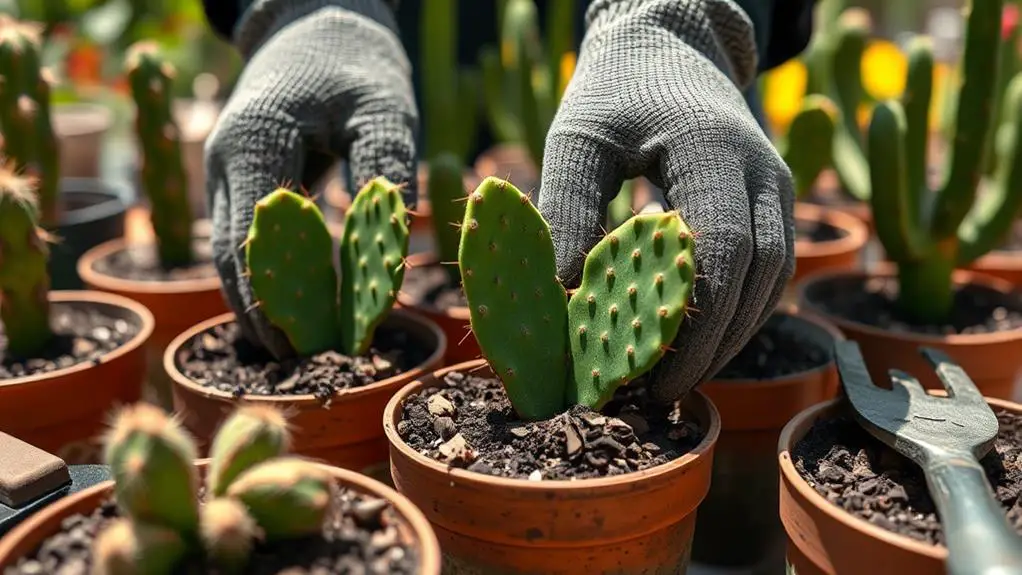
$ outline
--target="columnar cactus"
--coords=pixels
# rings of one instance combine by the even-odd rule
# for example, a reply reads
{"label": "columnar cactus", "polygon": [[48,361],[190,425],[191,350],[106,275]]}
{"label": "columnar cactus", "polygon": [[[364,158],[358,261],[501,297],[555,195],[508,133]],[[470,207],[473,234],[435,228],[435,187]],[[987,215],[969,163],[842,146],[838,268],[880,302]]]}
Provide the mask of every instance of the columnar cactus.
{"label": "columnar cactus", "polygon": [[41,26],[35,23],[21,22],[6,15],[0,15],[0,128],[3,134],[4,153],[15,162],[17,169],[37,180],[41,222],[44,227],[51,228],[56,224],[60,175],[59,168],[60,151],[51,121],[51,76],[41,66]]}
{"label": "columnar cactus", "polygon": [[420,36],[423,97],[425,116],[425,158],[431,162],[441,153],[453,153],[464,163],[473,151],[478,128],[480,78],[477,69],[459,69],[457,58],[458,7],[460,3],[456,0],[436,0],[422,10]]}
{"label": "columnar cactus", "polygon": [[187,177],[183,162],[180,140],[180,132],[172,113],[172,85],[176,72],[169,60],[162,54],[155,42],[143,41],[130,46],[125,61],[126,73],[136,107],[136,132],[142,153],[142,184],[151,205],[151,218],[161,264],[166,269],[186,266],[193,261],[191,228],[192,216],[187,195]]}
{"label": "columnar cactus", "polygon": [[113,472],[115,497],[122,514],[104,529],[93,544],[93,573],[100,575],[168,575],[179,572],[186,557],[205,557],[225,573],[243,573],[256,542],[285,540],[314,534],[321,529],[332,501],[333,483],[327,471],[315,463],[292,456],[281,456],[290,442],[284,416],[265,406],[244,406],[237,409],[218,430],[205,482],[210,491],[206,503],[199,505],[195,443],[176,420],[152,405],[138,404],[120,410],[105,438],[105,460]]}
{"label": "columnar cactus", "polygon": [[[458,157],[450,153],[444,153],[433,158],[429,165],[428,190],[432,212],[432,222],[437,255],[441,262],[457,262],[460,234],[457,228],[460,224],[464,214],[466,197],[463,176],[463,165]],[[455,266],[447,266],[451,281],[456,284],[461,279]]]}
{"label": "columnar cactus", "polygon": [[50,325],[48,251],[44,233],[38,226],[38,213],[33,180],[15,173],[15,167],[10,161],[0,164],[0,315],[7,341],[6,352],[14,357],[29,358],[39,355],[52,340],[53,334]]}
{"label": "columnar cactus", "polygon": [[504,385],[512,405],[523,419],[540,419],[554,415],[570,404],[580,403],[599,410],[618,387],[648,371],[662,356],[679,331],[694,280],[693,236],[677,212],[637,215],[606,236],[592,249],[584,265],[582,283],[570,300],[556,276],[553,245],[549,227],[526,196],[508,182],[489,176],[470,196],[462,226],[459,262],[473,330],[485,357]]}

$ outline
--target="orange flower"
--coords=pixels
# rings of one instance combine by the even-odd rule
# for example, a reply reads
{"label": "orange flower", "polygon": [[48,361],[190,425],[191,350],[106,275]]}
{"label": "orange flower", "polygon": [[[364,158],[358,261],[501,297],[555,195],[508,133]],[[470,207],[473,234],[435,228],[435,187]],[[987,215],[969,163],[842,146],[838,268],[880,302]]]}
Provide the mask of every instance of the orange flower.
{"label": "orange flower", "polygon": [[101,49],[94,45],[83,43],[70,50],[67,55],[65,63],[67,77],[75,86],[94,86],[102,82],[102,69],[103,53]]}

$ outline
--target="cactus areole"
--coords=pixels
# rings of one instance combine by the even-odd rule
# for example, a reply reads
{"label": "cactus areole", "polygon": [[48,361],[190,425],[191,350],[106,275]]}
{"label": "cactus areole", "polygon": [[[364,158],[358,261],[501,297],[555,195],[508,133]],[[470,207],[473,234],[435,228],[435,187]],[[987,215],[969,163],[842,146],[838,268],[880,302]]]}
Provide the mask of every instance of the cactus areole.
{"label": "cactus areole", "polygon": [[489,176],[470,196],[462,224],[459,262],[473,330],[485,357],[504,385],[512,405],[523,419],[547,419],[575,403],[599,410],[620,386],[647,372],[667,352],[682,323],[695,277],[693,235],[677,212],[636,215],[606,236],[593,248],[585,262],[580,286],[570,299],[557,277],[551,231],[529,198],[508,182]]}

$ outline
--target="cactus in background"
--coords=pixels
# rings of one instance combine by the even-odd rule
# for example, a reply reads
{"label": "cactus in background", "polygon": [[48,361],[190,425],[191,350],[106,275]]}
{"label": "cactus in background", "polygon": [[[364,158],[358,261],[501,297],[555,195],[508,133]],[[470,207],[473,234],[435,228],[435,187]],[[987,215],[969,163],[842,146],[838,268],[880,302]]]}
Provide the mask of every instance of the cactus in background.
{"label": "cactus in background", "polygon": [[143,41],[130,46],[126,56],[125,70],[136,107],[136,134],[142,150],[142,184],[151,205],[151,219],[161,265],[166,269],[186,266],[193,262],[192,239],[192,216],[187,195],[187,177],[183,162],[180,140],[180,132],[172,113],[172,85],[176,72],[169,60],[162,54],[155,42]]}
{"label": "cactus in background", "polygon": [[479,99],[479,73],[473,69],[459,69],[457,58],[458,2],[454,0],[436,0],[429,4],[428,10],[423,8],[420,26],[421,70],[425,119],[425,143],[424,158],[431,162],[441,153],[448,152],[456,155],[462,162],[466,162],[475,145],[478,127]]}
{"label": "cactus in background", "polygon": [[469,305],[471,325],[485,357],[503,383],[512,404],[522,419],[542,419],[559,413],[568,403],[579,403],[599,410],[618,387],[650,370],[677,335],[694,281],[693,239],[678,212],[636,215],[600,241],[585,260],[582,284],[569,301],[556,273],[553,245],[549,227],[526,196],[507,181],[488,176],[470,197],[462,225],[459,264]]}
{"label": "cactus in background", "polygon": [[833,103],[827,97],[816,94],[805,96],[799,111],[793,119],[784,138],[776,144],[781,156],[792,172],[797,198],[803,198],[809,195],[816,180],[821,172],[832,164],[832,145],[838,113]]}
{"label": "cactus in background", "polygon": [[210,448],[211,461],[207,471],[206,486],[215,497],[225,494],[228,485],[240,474],[257,462],[282,455],[289,449],[290,435],[286,420],[278,410],[258,404],[241,406],[221,426]]}
{"label": "cactus in background", "polygon": [[902,101],[886,101],[875,108],[868,131],[868,147],[872,190],[872,207],[877,233],[889,257],[897,263],[899,283],[898,306],[906,316],[919,323],[945,323],[954,305],[953,270],[980,257],[1005,237],[1022,201],[1022,150],[1018,132],[1022,125],[1022,79],[1014,78],[1005,97],[1005,114],[1010,123],[1005,148],[1006,155],[980,204],[975,205],[983,157],[983,138],[991,127],[1002,0],[981,1],[969,1],[967,22],[954,136],[943,186],[932,194],[925,182],[929,100],[931,91],[932,49],[928,41],[919,37],[910,46],[908,76]]}
{"label": "cactus in background", "polygon": [[1012,113],[1005,106],[1004,97],[1008,91],[1008,85],[1018,73],[1022,72],[1022,59],[1019,52],[1022,30],[1019,24],[1019,5],[1011,2],[1005,4],[1002,15],[1000,35],[1001,44],[998,56],[997,81],[994,92],[992,129],[988,130],[984,145],[984,176],[993,176],[1003,155],[1000,140],[1009,136],[1004,133],[1010,130]]}
{"label": "cactus in background", "polygon": [[227,495],[242,502],[261,529],[265,537],[272,540],[302,537],[319,531],[331,503],[332,483],[328,472],[304,459],[286,457],[263,462],[251,468],[235,480],[228,489]]}
{"label": "cactus in background", "polygon": [[0,315],[7,341],[7,352],[15,357],[28,358],[40,356],[53,337],[50,321],[48,293],[50,285],[48,269],[48,249],[43,232],[38,226],[34,181],[15,173],[15,166],[8,160],[0,164]]}
{"label": "cactus in background", "polygon": [[177,564],[186,556],[188,547],[184,539],[174,530],[165,527],[134,522],[126,518],[118,518],[111,521],[97,537],[93,544],[93,552],[97,559],[92,571],[92,575],[174,575]]}
{"label": "cactus in background", "polygon": [[869,170],[863,137],[858,120],[858,111],[865,95],[860,69],[863,54],[870,31],[870,23],[856,10],[846,10],[840,17],[836,27],[829,75],[831,90],[830,95],[838,108],[837,123],[834,135],[832,155],[833,165],[843,190],[855,199],[861,201],[868,201],[871,195]]}
{"label": "cactus in background", "polygon": [[47,70],[41,69],[41,26],[34,23],[20,22],[6,15],[0,15],[0,129],[3,133],[4,153],[15,162],[17,170],[37,179],[41,225],[51,229],[56,225],[60,175],[59,168],[60,151],[51,118],[51,99],[52,81]]}
{"label": "cactus in background", "polygon": [[[441,262],[457,262],[460,237],[457,227],[462,221],[465,209],[464,202],[466,198],[463,177],[464,167],[459,157],[451,153],[444,153],[433,158],[429,165],[428,189],[432,213],[432,222],[437,254]],[[452,284],[457,285],[460,281],[460,276],[456,267],[448,265],[447,269]]]}

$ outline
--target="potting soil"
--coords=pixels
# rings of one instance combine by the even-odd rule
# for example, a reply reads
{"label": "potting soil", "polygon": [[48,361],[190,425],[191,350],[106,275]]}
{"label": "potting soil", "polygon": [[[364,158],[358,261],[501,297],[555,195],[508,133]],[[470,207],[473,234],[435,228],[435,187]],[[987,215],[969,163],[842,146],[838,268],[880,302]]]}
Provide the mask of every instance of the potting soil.
{"label": "potting soil", "polygon": [[423,304],[441,311],[456,307],[467,307],[467,300],[460,285],[452,285],[449,273],[443,265],[418,266],[410,267],[406,270],[401,290],[416,304]]}
{"label": "potting soil", "polygon": [[807,241],[815,243],[834,241],[844,238],[847,234],[845,231],[835,226],[830,225],[824,222],[804,220],[795,219],[796,238],[798,240]]}
{"label": "potting soil", "polygon": [[163,269],[152,246],[142,246],[111,253],[108,257],[96,260],[94,268],[97,272],[122,280],[165,282],[203,279],[216,277],[217,273],[208,250],[197,250],[194,263],[188,266],[169,269]]}

